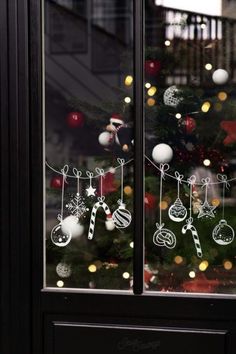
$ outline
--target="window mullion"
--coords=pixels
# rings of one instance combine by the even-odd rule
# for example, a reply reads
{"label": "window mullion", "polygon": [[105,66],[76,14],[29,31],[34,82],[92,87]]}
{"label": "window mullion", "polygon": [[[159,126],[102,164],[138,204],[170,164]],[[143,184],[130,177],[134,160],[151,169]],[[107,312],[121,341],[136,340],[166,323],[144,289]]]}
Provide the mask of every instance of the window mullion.
{"label": "window mullion", "polygon": [[135,181],[134,191],[135,215],[134,219],[135,223],[134,230],[134,281],[133,290],[135,294],[141,294],[143,291],[143,280],[144,248],[144,171],[144,124],[143,120],[144,114],[144,87],[143,74],[144,52],[144,5],[143,0],[137,0],[133,3],[135,7],[134,12],[134,73],[135,78],[134,99],[135,134],[135,171],[134,175]]}

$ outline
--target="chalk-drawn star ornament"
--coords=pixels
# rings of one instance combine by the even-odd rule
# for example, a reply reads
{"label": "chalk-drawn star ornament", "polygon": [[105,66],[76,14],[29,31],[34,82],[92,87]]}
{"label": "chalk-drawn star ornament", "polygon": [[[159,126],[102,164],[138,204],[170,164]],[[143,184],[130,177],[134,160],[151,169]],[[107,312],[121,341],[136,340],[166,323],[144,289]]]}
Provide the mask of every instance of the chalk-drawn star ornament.
{"label": "chalk-drawn star ornament", "polygon": [[86,189],[87,194],[88,198],[90,196],[95,196],[95,194],[96,188],[94,188],[90,185],[91,186]]}
{"label": "chalk-drawn star ornament", "polygon": [[209,201],[205,201],[199,208],[199,211],[198,218],[206,217],[207,218],[214,218],[215,216],[214,211],[216,208],[216,206],[212,206],[207,202]]}

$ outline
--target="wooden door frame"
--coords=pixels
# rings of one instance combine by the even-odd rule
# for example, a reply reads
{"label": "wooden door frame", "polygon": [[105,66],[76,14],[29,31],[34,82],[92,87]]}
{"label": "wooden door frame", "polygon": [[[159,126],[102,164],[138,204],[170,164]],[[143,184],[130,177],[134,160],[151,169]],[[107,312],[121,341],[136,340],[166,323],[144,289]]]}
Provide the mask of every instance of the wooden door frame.
{"label": "wooden door frame", "polygon": [[10,264],[8,255],[10,247],[9,238],[9,221],[10,217],[9,212],[9,198],[8,196],[9,188],[9,126],[7,116],[8,118],[8,48],[7,39],[8,41],[7,28],[8,24],[7,17],[7,10],[6,1],[2,1],[0,5],[0,52],[6,55],[0,55],[0,154],[1,152],[0,181],[1,186],[0,193],[1,198],[0,213],[1,216],[0,221],[0,227],[1,235],[5,235],[7,237],[1,237],[1,271],[1,283],[0,287],[1,301],[1,333],[0,348],[2,352],[7,352],[9,347],[9,341],[8,337],[9,329],[10,305],[9,301],[10,291],[10,283],[9,274]]}
{"label": "wooden door frame", "polygon": [[1,352],[8,353],[19,352],[30,353],[31,343],[31,239],[30,228],[31,224],[29,204],[30,192],[30,176],[29,113],[29,92],[28,35],[28,2],[24,0],[20,1],[14,0],[9,1],[3,0],[0,4],[0,57],[1,83],[0,87],[1,95],[1,235],[1,327]]}

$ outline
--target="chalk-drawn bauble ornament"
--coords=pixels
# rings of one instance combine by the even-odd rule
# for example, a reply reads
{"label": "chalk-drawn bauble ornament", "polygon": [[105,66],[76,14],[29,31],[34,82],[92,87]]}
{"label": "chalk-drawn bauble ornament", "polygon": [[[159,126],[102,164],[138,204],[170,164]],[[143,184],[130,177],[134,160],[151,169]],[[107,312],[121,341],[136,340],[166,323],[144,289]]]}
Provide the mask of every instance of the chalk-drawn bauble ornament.
{"label": "chalk-drawn bauble ornament", "polygon": [[168,212],[169,218],[173,221],[177,222],[181,222],[185,219],[187,215],[187,211],[186,207],[185,207],[180,199],[181,198],[177,198],[173,205],[170,207]]}
{"label": "chalk-drawn bauble ornament", "polygon": [[165,105],[173,107],[177,107],[180,102],[182,101],[182,97],[180,97],[180,90],[174,85],[166,89],[163,96],[163,100]]}
{"label": "chalk-drawn bauble ornament", "polygon": [[125,205],[120,205],[118,209],[115,210],[112,216],[113,221],[116,227],[120,229],[125,228],[129,226],[132,220],[132,217],[130,212],[125,207]]}
{"label": "chalk-drawn bauble ornament", "polygon": [[234,229],[229,225],[228,225],[226,220],[220,220],[220,221],[216,227],[214,229],[212,235],[213,239],[217,244],[222,245],[227,245],[233,242],[235,235]]}
{"label": "chalk-drawn bauble ornament", "polygon": [[153,243],[158,246],[162,247],[166,247],[170,249],[173,249],[176,245],[176,237],[174,233],[170,230],[166,228],[163,227],[164,225],[159,226],[159,224],[157,224],[157,229],[153,236]]}
{"label": "chalk-drawn bauble ornament", "polygon": [[72,236],[70,232],[69,231],[65,232],[62,231],[62,226],[63,225],[59,224],[52,229],[51,234],[51,240],[56,246],[63,247],[67,246],[71,240]]}
{"label": "chalk-drawn bauble ornament", "polygon": [[69,278],[71,276],[72,272],[71,266],[69,264],[61,262],[62,263],[58,263],[58,265],[56,267],[56,273],[57,273],[59,277],[64,278]]}

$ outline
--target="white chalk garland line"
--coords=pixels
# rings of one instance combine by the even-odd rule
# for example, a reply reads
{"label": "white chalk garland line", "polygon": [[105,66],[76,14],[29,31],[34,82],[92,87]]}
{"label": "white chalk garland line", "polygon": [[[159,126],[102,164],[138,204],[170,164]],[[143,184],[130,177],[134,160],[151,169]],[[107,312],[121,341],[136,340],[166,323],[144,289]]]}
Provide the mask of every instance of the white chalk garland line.
{"label": "white chalk garland line", "polygon": [[[80,176],[80,179],[85,180],[89,180],[97,178],[101,176],[100,174],[93,175],[89,174],[89,176],[87,173],[88,177],[84,177]],[[57,170],[53,167],[46,161],[45,162],[46,166],[54,172],[60,175],[64,175],[63,174],[61,171]],[[119,165],[115,167],[111,167],[109,170],[105,171],[104,170],[104,175],[111,172],[111,168],[115,170],[121,168],[121,165]],[[134,160],[135,159],[131,159],[123,163],[123,166],[128,164]],[[77,176],[68,174],[66,176],[70,178],[77,178]],[[88,170],[87,172],[89,172]]]}
{"label": "white chalk garland line", "polygon": [[[154,162],[145,155],[145,158],[161,173],[163,173],[161,167],[157,166]],[[220,180],[217,182],[209,182],[208,185],[217,185],[224,184],[225,182],[224,180]],[[197,181],[196,181],[195,185],[197,186],[204,187],[206,183],[205,184],[205,179],[201,179],[203,180],[201,182]],[[169,177],[177,181],[178,181],[178,179],[177,177],[166,172],[164,174]],[[182,183],[189,184],[189,181],[184,179],[182,179]],[[233,179],[229,179],[226,181],[231,182],[236,181],[236,178],[231,178]],[[223,176],[227,177],[223,174],[222,176]],[[219,173],[218,175],[220,175]]]}
{"label": "white chalk garland line", "polygon": [[[145,155],[144,154],[145,159],[150,163],[161,173],[163,173],[161,167],[156,165],[150,158]],[[45,162],[46,166],[54,172],[60,175],[64,174],[60,171],[51,166],[46,160]],[[97,174],[92,176],[86,177],[80,176],[80,179],[85,180],[89,180],[94,179],[100,177],[100,176],[101,175]],[[225,181],[226,180],[219,180],[216,182],[209,182],[208,185],[220,185],[220,184],[224,185]],[[178,178],[174,175],[168,174],[170,173],[165,172],[164,174],[170,178],[175,179],[178,183]],[[204,179],[201,182],[197,181],[195,183],[196,186],[204,187],[205,184]],[[132,162],[135,159],[131,159],[125,162],[124,162],[123,166],[124,166]],[[189,180],[182,179],[182,183],[189,185]],[[71,175],[67,174],[66,177],[69,178],[78,178],[74,175]],[[227,182],[232,182],[236,181],[236,177],[231,179],[227,179]],[[119,165],[115,167],[111,167],[115,170],[121,168],[121,165]],[[105,175],[110,172],[111,168],[110,168],[106,171],[104,171],[104,175]],[[225,177],[227,176],[223,175],[221,175]]]}

